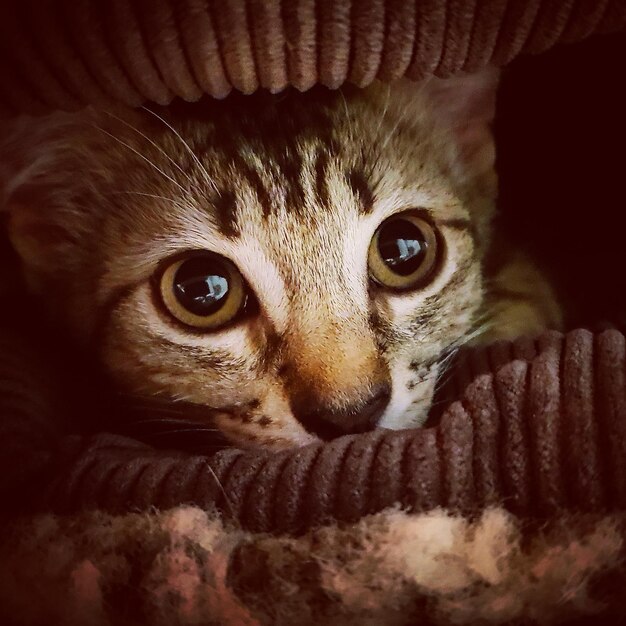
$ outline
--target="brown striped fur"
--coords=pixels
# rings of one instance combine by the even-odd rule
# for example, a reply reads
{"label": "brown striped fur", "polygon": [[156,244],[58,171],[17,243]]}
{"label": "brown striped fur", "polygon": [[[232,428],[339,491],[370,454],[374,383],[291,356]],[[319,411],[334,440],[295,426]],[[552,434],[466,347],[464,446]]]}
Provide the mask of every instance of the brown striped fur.
{"label": "brown striped fur", "polygon": [[[216,425],[235,443],[278,448],[315,440],[317,430],[296,417],[304,410],[312,420],[326,411],[349,421],[377,389],[390,389],[392,395],[378,425],[394,429],[422,424],[431,403],[436,378],[454,348],[468,341],[482,341],[559,325],[560,314],[544,278],[519,257],[485,281],[482,261],[490,241],[490,225],[496,192],[493,146],[489,127],[493,114],[496,76],[492,73],[417,84],[375,85],[367,89],[232,97],[150,111],[87,112],[19,122],[2,145],[1,183],[13,243],[23,259],[26,279],[35,293],[45,294],[49,310],[85,344],[91,344],[119,384],[132,391],[188,400],[213,407]],[[150,279],[164,259],[192,249],[209,249],[234,261],[254,293],[258,306],[254,313],[227,328],[209,333],[192,332],[173,322],[157,301]],[[367,249],[374,232],[386,217],[413,207],[426,213],[439,228],[445,251],[435,280],[421,289],[397,294],[372,285],[367,276]]]}

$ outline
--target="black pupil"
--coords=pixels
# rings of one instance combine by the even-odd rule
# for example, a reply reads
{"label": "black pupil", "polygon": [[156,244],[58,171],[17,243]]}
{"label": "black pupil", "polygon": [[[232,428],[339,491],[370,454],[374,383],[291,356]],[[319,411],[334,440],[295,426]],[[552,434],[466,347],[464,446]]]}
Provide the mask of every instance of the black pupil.
{"label": "black pupil", "polygon": [[382,226],[378,239],[378,247],[381,257],[393,272],[402,276],[408,276],[417,270],[423,261],[426,254],[427,242],[421,230],[412,222],[404,219],[396,219]]}
{"label": "black pupil", "polygon": [[198,257],[190,259],[184,262],[177,271],[174,278],[174,293],[180,304],[193,314],[200,316],[208,316],[218,311],[225,303],[229,290],[229,282],[228,278],[230,273],[223,263],[215,259]]}

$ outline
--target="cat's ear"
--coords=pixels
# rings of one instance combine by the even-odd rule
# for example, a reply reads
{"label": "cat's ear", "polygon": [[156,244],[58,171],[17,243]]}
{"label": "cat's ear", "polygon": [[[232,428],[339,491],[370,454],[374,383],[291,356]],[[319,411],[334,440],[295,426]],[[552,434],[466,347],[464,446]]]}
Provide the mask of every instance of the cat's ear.
{"label": "cat's ear", "polygon": [[24,268],[32,272],[47,274],[59,272],[62,268],[60,264],[68,255],[73,243],[70,234],[55,221],[52,211],[38,202],[29,202],[17,198],[6,206],[6,217],[7,233],[11,244],[22,260]]}
{"label": "cat's ear", "polygon": [[444,79],[433,77],[417,82],[403,79],[389,85],[379,87],[375,95],[384,114],[392,106],[398,119],[410,118],[433,131],[440,130],[446,144],[450,146],[452,160],[459,166],[460,173],[474,175],[494,168],[495,154],[492,127],[495,114],[496,97],[499,75],[498,69],[489,67],[477,73],[460,74]]}
{"label": "cat's ear", "polygon": [[52,137],[66,134],[54,120],[50,123],[43,120],[22,118],[0,129],[0,210],[10,242],[22,261],[22,265],[27,275],[56,274],[60,271],[59,263],[69,255],[61,254],[72,246],[71,235],[60,226],[59,213],[68,205],[67,198],[62,195],[67,186],[57,152],[51,142]]}
{"label": "cat's ear", "polygon": [[428,101],[432,114],[438,124],[452,131],[461,161],[470,166],[473,171],[482,170],[493,167],[495,155],[492,128],[495,115],[499,72],[494,68],[487,68],[479,72],[468,74],[460,74],[446,79],[432,78],[425,81],[421,84],[423,97]]}

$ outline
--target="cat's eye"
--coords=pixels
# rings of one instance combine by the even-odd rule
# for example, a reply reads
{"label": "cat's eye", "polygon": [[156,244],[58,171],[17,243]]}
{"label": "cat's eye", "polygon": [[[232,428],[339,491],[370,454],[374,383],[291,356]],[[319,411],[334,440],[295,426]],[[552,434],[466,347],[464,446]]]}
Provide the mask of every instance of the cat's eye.
{"label": "cat's eye", "polygon": [[160,275],[159,290],[162,302],[173,317],[187,326],[208,331],[216,329],[229,323],[241,312],[246,302],[246,292],[244,280],[235,266],[225,258],[211,253],[197,253],[175,261],[168,265]]}
{"label": "cat's eye", "polygon": [[410,213],[402,213],[386,220],[379,226],[370,244],[368,258],[370,276],[378,284],[389,289],[398,290],[414,289],[424,285],[431,279],[436,268],[439,252],[439,244],[437,235],[432,225],[420,216]]}

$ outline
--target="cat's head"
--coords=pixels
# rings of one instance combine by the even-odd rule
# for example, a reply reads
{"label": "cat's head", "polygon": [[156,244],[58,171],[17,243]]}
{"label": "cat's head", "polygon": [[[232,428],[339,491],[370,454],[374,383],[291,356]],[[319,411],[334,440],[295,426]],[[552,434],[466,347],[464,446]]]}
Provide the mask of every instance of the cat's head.
{"label": "cat's head", "polygon": [[342,92],[320,91],[237,97],[151,111],[54,115],[45,120],[22,120],[4,141],[0,174],[11,239],[22,259],[27,282],[80,341],[95,350],[118,383],[130,391],[187,400],[212,407],[216,426],[237,444],[280,447],[380,426],[394,428],[417,426],[425,419],[442,359],[476,330],[482,298],[481,261],[495,196],[494,154],[490,128],[494,109],[495,74],[490,72],[446,81],[433,80],[417,85],[404,82]]}

